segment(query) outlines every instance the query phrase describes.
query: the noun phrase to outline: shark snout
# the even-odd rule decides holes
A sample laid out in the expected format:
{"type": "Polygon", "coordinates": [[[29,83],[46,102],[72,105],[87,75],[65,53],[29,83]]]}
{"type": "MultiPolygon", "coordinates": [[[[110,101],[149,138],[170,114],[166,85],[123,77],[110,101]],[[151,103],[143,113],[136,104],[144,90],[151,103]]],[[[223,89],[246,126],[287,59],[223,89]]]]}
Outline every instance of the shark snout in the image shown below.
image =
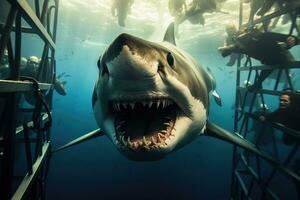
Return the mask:
{"type": "Polygon", "coordinates": [[[158,60],[156,56],[154,51],[149,48],[149,44],[145,41],[127,34],[123,33],[117,37],[109,47],[106,53],[110,56],[106,60],[106,65],[109,73],[112,77],[121,79],[125,79],[136,80],[143,79],[155,76],[157,74],[158,66],[158,60]]]}

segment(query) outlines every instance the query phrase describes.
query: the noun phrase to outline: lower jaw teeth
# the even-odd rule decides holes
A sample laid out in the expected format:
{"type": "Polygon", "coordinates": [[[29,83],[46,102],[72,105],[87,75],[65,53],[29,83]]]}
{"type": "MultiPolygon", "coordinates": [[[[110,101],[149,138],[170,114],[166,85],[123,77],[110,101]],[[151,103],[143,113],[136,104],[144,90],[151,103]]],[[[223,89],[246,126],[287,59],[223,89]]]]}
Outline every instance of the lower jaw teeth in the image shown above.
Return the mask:
{"type": "MultiPolygon", "coordinates": [[[[157,137],[157,141],[152,135],[150,140],[147,140],[145,136],[141,139],[140,140],[132,141],[131,142],[130,137],[125,138],[125,136],[124,135],[120,136],[118,142],[117,140],[117,144],[119,144],[124,148],[129,148],[133,150],[142,149],[150,150],[153,149],[161,148],[165,146],[167,146],[166,139],[167,139],[166,136],[160,133],[158,133],[157,137]]],[[[172,136],[170,135],[174,136],[174,134],[169,135],[172,136]]]]}

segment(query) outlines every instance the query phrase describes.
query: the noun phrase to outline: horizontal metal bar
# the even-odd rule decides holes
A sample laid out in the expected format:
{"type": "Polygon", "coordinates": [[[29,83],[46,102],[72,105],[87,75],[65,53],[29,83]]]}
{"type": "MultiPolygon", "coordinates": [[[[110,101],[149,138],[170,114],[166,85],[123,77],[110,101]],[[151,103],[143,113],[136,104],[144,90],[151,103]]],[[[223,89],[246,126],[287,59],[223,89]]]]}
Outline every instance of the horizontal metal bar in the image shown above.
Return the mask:
{"type": "Polygon", "coordinates": [[[42,24],[38,17],[37,17],[35,13],[27,2],[26,0],[17,0],[17,6],[21,12],[22,14],[22,15],[29,25],[34,29],[36,29],[38,34],[43,40],[51,45],[52,49],[55,49],[56,47],[54,42],[53,41],[53,40],[49,34],[46,29],[42,24]]]}
{"type": "MultiPolygon", "coordinates": [[[[16,128],[16,135],[20,134],[24,131],[23,126],[20,126],[16,128]]],[[[44,113],[43,116],[42,120],[43,122],[46,121],[49,117],[47,113],[44,113]]],[[[33,126],[33,121],[31,121],[27,123],[27,126],[30,128],[34,127],[33,126]]]]}
{"type": "Polygon", "coordinates": [[[38,157],[33,166],[32,170],[33,170],[31,175],[30,175],[27,173],[20,184],[18,188],[14,194],[12,198],[12,200],[20,200],[23,198],[30,188],[31,185],[36,178],[41,167],[41,166],[45,160],[47,155],[50,151],[50,144],[49,142],[45,142],[42,149],[42,155],[38,157]]]}
{"type": "MultiPolygon", "coordinates": [[[[298,97],[300,97],[300,93],[299,92],[285,91],[280,91],[268,90],[264,89],[260,89],[255,92],[258,93],[259,93],[271,95],[279,96],[284,93],[285,94],[294,95],[298,97]]],[[[237,86],[237,90],[241,90],[242,91],[247,90],[247,88],[239,86],[238,88],[237,86]]]]}
{"type": "MultiPolygon", "coordinates": [[[[300,140],[300,131],[299,131],[292,129],[291,129],[287,127],[282,124],[266,120],[264,121],[266,122],[271,125],[271,126],[280,130],[284,132],[284,134],[288,134],[295,137],[296,138],[300,140]]],[[[248,116],[249,116],[254,119],[258,120],[259,116],[259,115],[252,113],[244,111],[243,111],[240,109],[238,109],[239,112],[248,116]]]]}
{"type": "MultiPolygon", "coordinates": [[[[287,168],[283,166],[281,165],[283,164],[277,163],[272,163],[272,165],[282,172],[286,174],[286,175],[290,177],[299,183],[300,183],[300,175],[299,175],[287,168]]],[[[300,134],[298,131],[297,135],[292,134],[292,132],[288,132],[288,134],[292,135],[298,138],[300,138],[300,134]]],[[[270,123],[273,127],[273,124],[276,124],[274,123],[272,123],[268,121],[266,122],[270,123]]],[[[286,127],[282,126],[280,127],[286,129],[286,131],[287,131],[286,127]]],[[[289,129],[290,131],[292,130],[290,129],[289,129]]],[[[254,115],[253,113],[252,115],[254,115]]],[[[286,135],[286,132],[285,133],[286,135]]]]}
{"type": "MultiPolygon", "coordinates": [[[[264,16],[258,19],[254,20],[251,24],[251,25],[255,25],[260,23],[265,22],[276,17],[278,17],[289,12],[291,12],[299,8],[300,6],[300,2],[296,2],[294,3],[290,3],[289,6],[286,7],[272,13],[264,16]]],[[[246,27],[250,24],[246,23],[248,24],[243,24],[241,28],[246,27]]]]}
{"type": "MultiPolygon", "coordinates": [[[[15,92],[19,92],[34,91],[35,89],[32,82],[24,81],[3,80],[2,80],[0,80],[0,93],[15,92]]],[[[39,88],[42,90],[48,90],[51,88],[52,84],[44,83],[39,83],[39,88]]]]}
{"type": "MultiPolygon", "coordinates": [[[[36,34],[36,33],[33,28],[29,27],[21,27],[22,34],[23,33],[27,33],[36,34]]],[[[4,28],[4,24],[2,23],[0,23],[0,30],[1,32],[4,28]]],[[[12,31],[15,31],[16,29],[16,28],[14,25],[12,28],[12,31]]]]}
{"type": "MultiPolygon", "coordinates": [[[[23,133],[24,129],[23,130],[23,126],[20,126],[16,128],[16,133],[14,134],[18,135],[22,133],[23,133]]],[[[42,120],[44,123],[47,119],[48,120],[49,117],[47,113],[43,113],[43,117],[42,120]]],[[[32,128],[33,126],[33,121],[31,121],[27,123],[27,127],[32,128]]],[[[3,145],[3,138],[1,135],[0,140],[0,146],[3,145]]],[[[21,141],[17,139],[15,139],[18,141],[21,141]]]]}
{"type": "Polygon", "coordinates": [[[288,69],[293,68],[300,68],[300,61],[296,61],[292,62],[288,65],[284,66],[280,65],[268,66],[270,65],[254,66],[250,67],[250,66],[245,67],[241,67],[236,70],[241,71],[247,71],[251,69],[254,70],[270,70],[279,69],[290,68],[288,69]]]}

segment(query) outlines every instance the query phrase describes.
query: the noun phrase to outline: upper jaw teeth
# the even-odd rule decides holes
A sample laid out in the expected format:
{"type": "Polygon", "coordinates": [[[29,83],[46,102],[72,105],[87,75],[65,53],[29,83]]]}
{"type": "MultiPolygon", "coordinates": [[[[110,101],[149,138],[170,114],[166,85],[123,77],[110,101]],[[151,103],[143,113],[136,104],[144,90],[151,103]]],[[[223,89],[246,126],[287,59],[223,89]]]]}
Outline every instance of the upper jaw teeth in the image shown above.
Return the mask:
{"type": "Polygon", "coordinates": [[[160,108],[158,107],[164,108],[168,106],[174,104],[172,103],[174,102],[169,99],[152,99],[148,100],[144,100],[138,101],[140,100],[134,101],[114,101],[112,102],[113,108],[114,110],[119,111],[121,110],[121,106],[124,108],[134,109],[138,103],[144,106],[145,107],[151,108],[154,105],[154,103],[156,108],[160,108]]]}

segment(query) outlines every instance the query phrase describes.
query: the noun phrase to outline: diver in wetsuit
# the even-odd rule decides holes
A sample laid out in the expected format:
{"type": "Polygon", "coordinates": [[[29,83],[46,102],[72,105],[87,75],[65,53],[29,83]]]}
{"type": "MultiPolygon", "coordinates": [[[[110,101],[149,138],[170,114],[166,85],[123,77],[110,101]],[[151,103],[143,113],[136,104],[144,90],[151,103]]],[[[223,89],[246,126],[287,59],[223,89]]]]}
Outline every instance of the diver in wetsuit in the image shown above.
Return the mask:
{"type": "Polygon", "coordinates": [[[216,10],[216,4],[215,0],[206,0],[208,1],[200,0],[193,0],[186,12],[184,16],[182,17],[180,21],[181,23],[185,20],[189,20],[191,24],[199,24],[203,25],[205,24],[205,20],[203,16],[204,13],[207,12],[212,12],[216,10]]]}
{"type": "MultiPolygon", "coordinates": [[[[245,30],[239,33],[235,39],[234,38],[235,43],[229,46],[221,47],[218,49],[224,58],[232,53],[242,53],[261,61],[261,63],[268,65],[286,65],[294,61],[292,54],[288,50],[288,49],[298,44],[299,44],[299,39],[295,36],[291,36],[279,33],[269,32],[262,32],[256,28],[254,28],[249,30],[245,30]]],[[[257,80],[252,87],[249,87],[249,90],[252,91],[261,88],[262,83],[265,79],[273,70],[263,70],[257,80]]]]}
{"type": "Polygon", "coordinates": [[[111,8],[111,12],[113,16],[118,17],[118,24],[123,27],[125,27],[125,21],[128,15],[131,11],[131,7],[134,2],[134,0],[113,0],[112,6],[111,8]]]}
{"type": "MultiPolygon", "coordinates": [[[[259,121],[255,120],[253,123],[252,128],[249,130],[254,132],[254,144],[255,144],[259,146],[264,146],[270,144],[274,135],[274,131],[273,127],[269,126],[268,127],[265,123],[261,123],[261,121],[259,121]]],[[[265,104],[261,104],[259,110],[255,111],[254,114],[260,116],[265,116],[269,114],[270,113],[269,110],[268,106],[265,104]]]]}
{"type": "Polygon", "coordinates": [[[8,56],[8,52],[5,48],[4,53],[1,60],[0,61],[0,79],[4,79],[8,77],[9,75],[9,67],[8,56]]]}
{"type": "Polygon", "coordinates": [[[218,8],[220,4],[226,1],[227,0],[193,0],[187,7],[185,12],[178,16],[176,20],[176,23],[179,24],[183,23],[186,20],[193,24],[199,24],[203,25],[205,24],[205,20],[203,16],[204,13],[209,13],[216,12],[216,11],[228,14],[228,13],[222,11],[218,8]]]}
{"type": "Polygon", "coordinates": [[[187,6],[185,0],[169,0],[168,5],[168,7],[170,15],[174,17],[178,17],[182,15],[187,10],[187,6]]]}
{"type": "MultiPolygon", "coordinates": [[[[22,66],[21,64],[20,71],[20,75],[23,76],[31,77],[35,79],[38,79],[38,72],[40,60],[39,58],[35,56],[31,56],[27,61],[27,65],[26,66],[22,66]]],[[[67,94],[65,88],[66,81],[62,81],[58,80],[64,75],[64,73],[62,74],[57,76],[53,84],[55,91],[59,94],[63,96],[64,96],[67,94]]],[[[29,103],[33,105],[34,103],[34,97],[33,97],[31,92],[27,92],[29,93],[25,93],[25,98],[27,101],[29,103]]],[[[49,59],[48,62],[50,62],[49,59]]]]}
{"type": "MultiPolygon", "coordinates": [[[[300,131],[300,125],[299,121],[300,117],[300,99],[298,95],[293,95],[286,92],[287,91],[289,92],[289,90],[285,90],[280,96],[279,99],[279,108],[273,112],[262,115],[258,118],[262,121],[269,120],[269,121],[282,124],[288,128],[298,131],[300,131]]],[[[296,137],[289,135],[291,134],[284,133],[283,136],[283,142],[287,145],[292,145],[300,142],[296,137]]]]}
{"type": "MultiPolygon", "coordinates": [[[[246,110],[250,109],[252,102],[253,101],[253,103],[252,108],[256,110],[260,108],[260,103],[258,99],[259,98],[252,99],[255,97],[253,93],[247,92],[247,90],[240,90],[238,94],[238,100],[239,98],[238,105],[238,109],[241,109],[246,110]]],[[[243,85],[245,88],[250,86],[253,84],[249,81],[245,80],[243,83],[243,85]]],[[[231,108],[234,109],[235,109],[235,104],[233,104],[231,108]]]]}

